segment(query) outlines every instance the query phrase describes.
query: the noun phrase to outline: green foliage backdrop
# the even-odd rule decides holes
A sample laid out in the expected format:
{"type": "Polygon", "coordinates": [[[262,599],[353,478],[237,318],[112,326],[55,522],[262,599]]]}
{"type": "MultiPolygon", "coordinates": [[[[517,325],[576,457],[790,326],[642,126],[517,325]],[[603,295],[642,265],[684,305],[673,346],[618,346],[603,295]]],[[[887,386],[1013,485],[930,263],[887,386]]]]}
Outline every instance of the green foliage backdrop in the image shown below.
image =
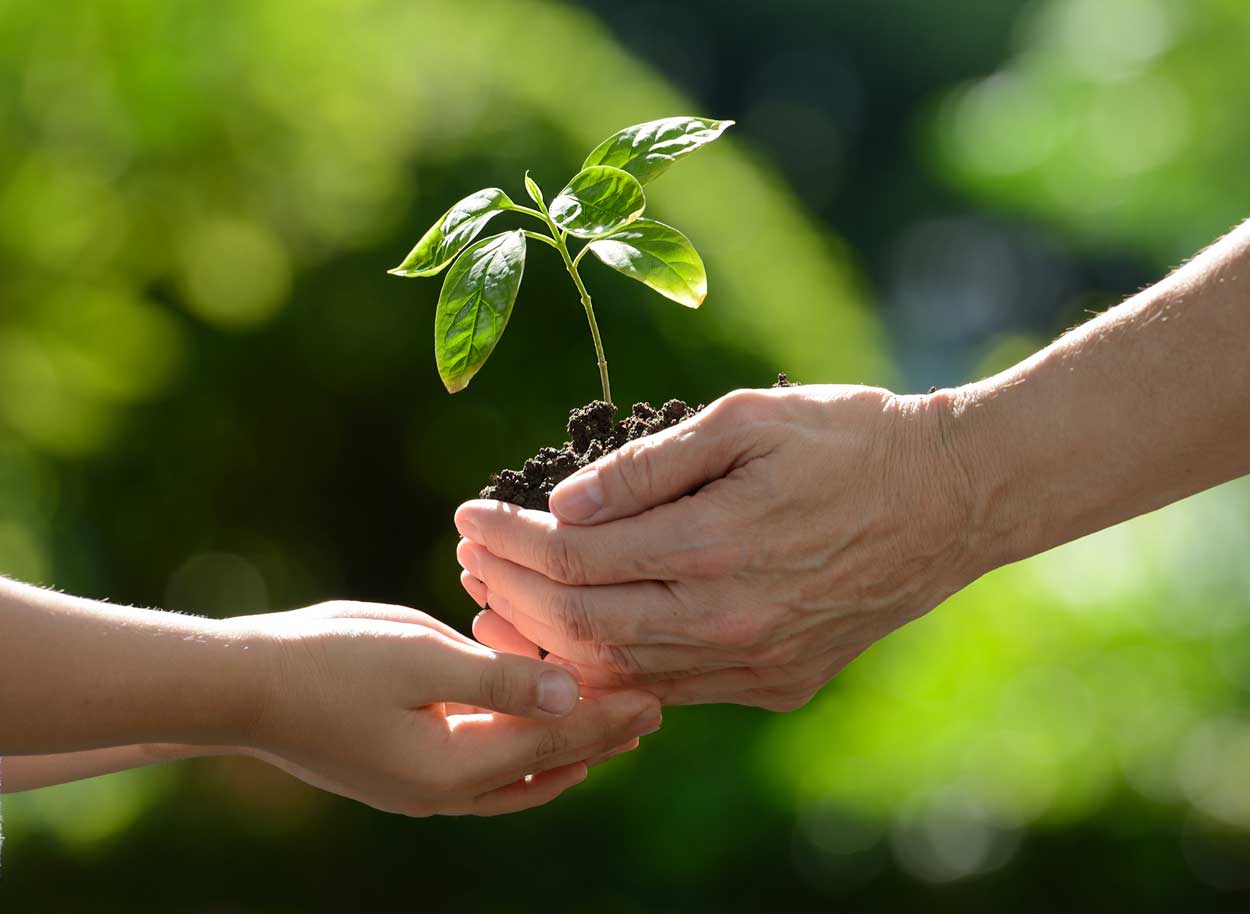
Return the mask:
{"type": "MultiPolygon", "coordinates": [[[[648,189],[649,215],[682,227],[707,261],[710,295],[699,313],[668,303],[604,267],[587,266],[619,399],[710,399],[733,387],[764,385],[779,368],[804,381],[895,384],[910,366],[892,363],[884,236],[934,215],[934,202],[1040,232],[1082,267],[1083,284],[1044,321],[985,341],[986,367],[1130,288],[1096,270],[1105,258],[1141,263],[1155,276],[1246,214],[1244,60],[1250,16],[1236,0],[1043,0],[1015,19],[972,2],[949,5],[967,42],[947,49],[974,71],[1007,45],[998,69],[961,85],[940,82],[961,68],[926,64],[888,123],[905,138],[902,176],[860,167],[877,198],[821,197],[801,151],[819,125],[805,108],[796,128],[762,137],[743,114],[688,95],[622,47],[590,11],[536,0],[323,0],[199,3],[117,0],[69,4],[0,2],[0,573],[114,600],[218,614],[251,612],[342,596],[412,603],[465,626],[473,608],[457,587],[450,511],[491,473],[558,437],[565,410],[596,395],[597,375],[584,319],[554,252],[534,246],[508,338],[468,391],[448,398],[436,375],[429,328],[439,286],[384,275],[449,203],[482,186],[498,185],[520,200],[523,170],[558,189],[597,142],[622,125],[681,112],[740,118],[740,128],[648,189]],[[841,199],[860,249],[812,214],[841,199]]],[[[1235,907],[1249,870],[1250,490],[1241,482],[991,576],[868,653],[804,711],[780,717],[732,707],[670,710],[665,730],[548,810],[503,821],[407,821],[356,808],[242,760],[185,764],[5,799],[4,910],[247,912],[432,909],[633,911],[736,910],[851,902],[911,909],[1046,906],[1046,899],[1163,909],[1195,892],[1235,907]]],[[[899,75],[897,35],[925,41],[885,5],[782,2],[745,24],[722,5],[706,5],[708,43],[776,21],[795,31],[842,16],[869,94],[899,75]]]]}

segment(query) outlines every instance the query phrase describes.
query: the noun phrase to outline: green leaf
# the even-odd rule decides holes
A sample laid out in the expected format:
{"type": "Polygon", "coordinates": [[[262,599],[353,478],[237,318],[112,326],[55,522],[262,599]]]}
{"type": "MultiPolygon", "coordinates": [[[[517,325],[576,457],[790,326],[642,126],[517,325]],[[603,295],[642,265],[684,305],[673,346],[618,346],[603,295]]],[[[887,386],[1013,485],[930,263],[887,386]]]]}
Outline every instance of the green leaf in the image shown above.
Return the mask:
{"type": "Polygon", "coordinates": [[[583,168],[598,165],[614,166],[631,173],[643,184],[655,179],[679,159],[688,155],[719,137],[734,121],[682,116],[661,119],[628,127],[611,136],[592,151],[584,162],[583,168]]]}
{"type": "Polygon", "coordinates": [[[495,215],[512,207],[513,203],[504,191],[498,188],[485,188],[463,199],[450,208],[424,235],[400,265],[387,272],[404,277],[417,277],[437,274],[469,244],[495,215]]]}
{"type": "Polygon", "coordinates": [[[706,298],[707,280],[704,264],[688,238],[671,226],[650,219],[640,219],[628,226],[590,243],[590,250],[604,264],[646,285],[669,299],[691,308],[698,308],[706,298]]]}
{"type": "Polygon", "coordinates": [[[552,219],[560,228],[577,237],[588,238],[610,232],[631,222],[641,216],[646,204],[644,192],[640,184],[632,175],[618,168],[607,166],[593,166],[578,173],[552,202],[549,212],[552,219]]]}
{"type": "Polygon", "coordinates": [[[436,311],[435,352],[439,373],[448,391],[454,393],[464,389],[490,356],[503,333],[511,313],[523,275],[526,247],[523,230],[515,230],[484,238],[465,250],[451,267],[444,281],[436,311]]]}
{"type": "Polygon", "coordinates": [[[530,176],[527,170],[524,179],[525,187],[528,195],[541,209],[544,203],[544,199],[541,189],[537,184],[530,176]]]}

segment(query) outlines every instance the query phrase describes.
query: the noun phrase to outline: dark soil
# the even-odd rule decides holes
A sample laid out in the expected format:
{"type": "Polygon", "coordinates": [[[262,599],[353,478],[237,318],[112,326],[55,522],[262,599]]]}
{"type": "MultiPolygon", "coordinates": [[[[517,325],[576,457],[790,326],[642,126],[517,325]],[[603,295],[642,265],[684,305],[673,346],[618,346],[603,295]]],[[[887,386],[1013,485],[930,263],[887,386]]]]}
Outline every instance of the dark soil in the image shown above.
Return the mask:
{"type": "MultiPolygon", "coordinates": [[[[616,407],[602,401],[594,401],[571,412],[566,428],[569,439],[560,448],[544,447],[518,471],[507,469],[500,471],[481,492],[479,497],[507,502],[526,508],[548,510],[549,495],[557,484],[576,471],[630,441],[664,430],[685,420],[704,408],[702,404],[693,408],[680,400],[670,400],[657,408],[646,402],[635,403],[626,418],[615,420],[616,407]]],[[[794,386],[784,374],[779,374],[775,387],[794,386]]]]}

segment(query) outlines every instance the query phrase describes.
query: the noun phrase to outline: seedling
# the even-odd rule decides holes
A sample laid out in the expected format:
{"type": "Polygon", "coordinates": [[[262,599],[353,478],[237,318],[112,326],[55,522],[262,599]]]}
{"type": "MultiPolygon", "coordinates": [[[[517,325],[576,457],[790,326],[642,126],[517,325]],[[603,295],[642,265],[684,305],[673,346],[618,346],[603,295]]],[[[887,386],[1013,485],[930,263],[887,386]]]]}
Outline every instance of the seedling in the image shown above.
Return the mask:
{"type": "Polygon", "coordinates": [[[451,264],[442,286],[435,319],[435,354],[440,377],[451,394],[464,389],[494,351],[510,317],[523,276],[527,238],[538,241],[558,251],[579,295],[589,323],[605,402],[612,403],[607,363],[591,297],[578,269],[588,250],[603,263],[684,306],[698,308],[706,296],[706,272],[702,260],[687,237],[673,227],[642,217],[646,204],[643,185],[658,177],[677,161],[719,137],[734,122],[692,117],[670,117],[625,128],[595,147],[580,170],[547,206],[538,184],[526,173],[523,185],[537,209],[515,203],[499,188],[485,188],[459,201],[430,228],[392,274],[404,277],[433,276],[451,264]],[[499,214],[510,211],[538,219],[545,230],[516,229],[473,241],[490,220],[499,214]],[[574,257],[569,250],[569,238],[584,242],[574,257]]]}

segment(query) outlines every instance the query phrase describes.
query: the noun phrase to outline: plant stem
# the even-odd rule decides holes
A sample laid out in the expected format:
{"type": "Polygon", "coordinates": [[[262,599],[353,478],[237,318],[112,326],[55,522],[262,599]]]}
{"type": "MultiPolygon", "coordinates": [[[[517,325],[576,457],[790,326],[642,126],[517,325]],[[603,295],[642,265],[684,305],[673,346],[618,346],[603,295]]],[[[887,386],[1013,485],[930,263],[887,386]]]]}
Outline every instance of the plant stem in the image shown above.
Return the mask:
{"type": "Polygon", "coordinates": [[[544,203],[538,201],[539,211],[514,203],[511,209],[542,220],[548,227],[551,233],[551,238],[526,230],[525,235],[555,247],[559,252],[578,291],[587,316],[596,353],[604,402],[612,403],[607,363],[590,295],[578,272],[577,265],[586,249],[581,250],[576,261],[571,258],[567,245],[567,233],[561,230],[550,216],[544,203]]]}
{"type": "Polygon", "coordinates": [[[540,233],[529,230],[523,230],[525,237],[540,241],[558,250],[560,245],[551,238],[540,233]]]}
{"type": "Polygon", "coordinates": [[[531,216],[549,225],[551,224],[545,212],[540,212],[531,208],[519,204],[513,203],[508,209],[531,216]]]}
{"type": "Polygon", "coordinates": [[[577,270],[577,265],[570,256],[565,236],[548,216],[547,220],[567,270],[580,294],[582,304],[587,316],[596,353],[604,402],[612,404],[607,362],[593,308],[591,297],[577,270]]]}
{"type": "Polygon", "coordinates": [[[582,303],[587,316],[598,361],[598,366],[604,401],[612,405],[607,363],[590,296],[577,270],[576,266],[571,260],[567,250],[567,246],[562,243],[561,250],[566,263],[566,268],[570,274],[580,294],[582,303]]]}

